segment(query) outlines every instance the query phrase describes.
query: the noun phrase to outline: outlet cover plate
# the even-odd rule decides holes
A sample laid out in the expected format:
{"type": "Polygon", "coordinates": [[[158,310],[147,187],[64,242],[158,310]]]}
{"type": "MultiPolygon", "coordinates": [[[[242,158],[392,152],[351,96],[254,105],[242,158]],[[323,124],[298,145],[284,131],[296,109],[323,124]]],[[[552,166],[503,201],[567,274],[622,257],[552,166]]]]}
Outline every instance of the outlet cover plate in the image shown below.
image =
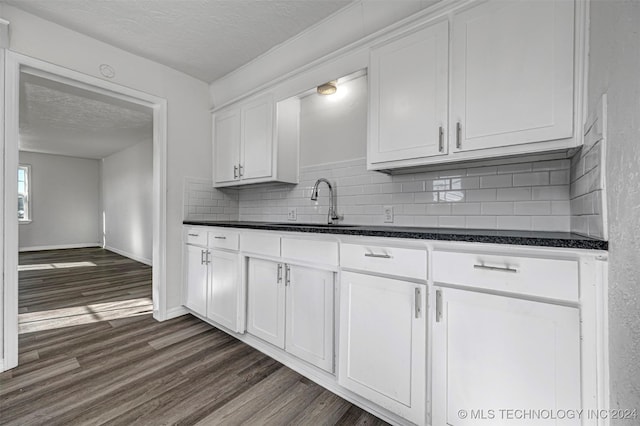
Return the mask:
{"type": "Polygon", "coordinates": [[[383,206],[384,223],[393,223],[394,219],[393,206],[383,206]]]}
{"type": "Polygon", "coordinates": [[[297,208],[293,207],[288,209],[288,215],[287,219],[290,221],[297,221],[297,208]]]}

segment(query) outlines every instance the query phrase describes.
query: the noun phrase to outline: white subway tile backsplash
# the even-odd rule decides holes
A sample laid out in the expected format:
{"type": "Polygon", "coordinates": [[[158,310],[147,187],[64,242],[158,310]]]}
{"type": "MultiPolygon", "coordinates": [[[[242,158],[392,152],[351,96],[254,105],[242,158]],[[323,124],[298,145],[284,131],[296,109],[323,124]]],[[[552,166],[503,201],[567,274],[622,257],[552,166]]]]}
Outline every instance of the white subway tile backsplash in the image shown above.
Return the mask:
{"type": "Polygon", "coordinates": [[[563,160],[558,160],[544,161],[536,162],[532,164],[532,169],[535,173],[535,171],[546,171],[564,169],[570,169],[570,159],[561,159],[563,160]]]}
{"type": "Polygon", "coordinates": [[[543,231],[554,231],[563,232],[567,230],[570,226],[570,216],[532,216],[532,225],[533,229],[543,231]]]}
{"type": "Polygon", "coordinates": [[[533,187],[532,190],[532,200],[566,200],[570,198],[570,194],[569,185],[559,185],[557,186],[533,187]]]}
{"type": "Polygon", "coordinates": [[[486,167],[476,167],[467,169],[467,176],[472,176],[491,175],[495,175],[497,172],[497,166],[488,166],[486,167]]]}
{"type": "Polygon", "coordinates": [[[466,191],[466,201],[470,202],[474,202],[493,201],[497,200],[497,189],[479,189],[477,190],[470,190],[466,191]]]}
{"type": "Polygon", "coordinates": [[[551,214],[554,215],[570,215],[571,213],[570,205],[570,201],[564,200],[560,201],[552,201],[551,204],[551,214]]]}
{"type": "Polygon", "coordinates": [[[466,220],[464,216],[439,216],[438,220],[440,227],[451,228],[466,228],[466,220]]]}
{"type": "Polygon", "coordinates": [[[532,230],[532,221],[530,216],[497,216],[497,229],[510,230],[532,230]]]}
{"type": "Polygon", "coordinates": [[[434,227],[434,228],[439,226],[438,217],[436,216],[416,216],[414,219],[414,224],[415,226],[426,227],[434,227]]]}
{"type": "Polygon", "coordinates": [[[481,203],[473,203],[467,202],[465,203],[456,203],[452,204],[452,214],[455,215],[467,216],[472,215],[481,215],[481,203]]]}
{"type": "Polygon", "coordinates": [[[466,216],[466,228],[473,229],[497,229],[497,216],[466,216]]]}
{"type": "Polygon", "coordinates": [[[514,203],[514,215],[524,215],[528,216],[537,215],[551,215],[551,203],[548,201],[519,201],[514,203]]]}
{"type": "Polygon", "coordinates": [[[499,188],[497,191],[497,201],[506,201],[508,200],[517,201],[532,200],[532,188],[528,187],[519,187],[517,188],[499,188]]]}
{"type": "Polygon", "coordinates": [[[446,203],[443,203],[439,204],[427,204],[426,213],[429,215],[434,215],[438,216],[449,215],[451,214],[451,204],[446,203]]]}
{"type": "Polygon", "coordinates": [[[568,170],[560,170],[558,171],[551,171],[550,174],[550,184],[553,185],[568,185],[570,182],[570,171],[568,170]]]}
{"type": "Polygon", "coordinates": [[[501,216],[508,215],[513,215],[514,206],[514,202],[483,202],[481,205],[481,210],[482,214],[491,215],[501,216]]]}
{"type": "Polygon", "coordinates": [[[425,182],[423,181],[414,181],[412,182],[407,182],[401,183],[401,191],[405,193],[421,192],[425,191],[425,182]]]}
{"type": "Polygon", "coordinates": [[[439,193],[437,192],[425,192],[423,193],[416,193],[414,196],[414,202],[419,203],[437,203],[439,200],[439,193]]]}
{"type": "Polygon", "coordinates": [[[507,174],[501,175],[482,176],[480,179],[480,188],[509,188],[513,186],[513,175],[507,174]]]}
{"type": "Polygon", "coordinates": [[[507,173],[511,174],[516,173],[524,173],[532,171],[532,163],[517,163],[515,164],[511,164],[499,166],[497,168],[497,174],[503,174],[507,173]]]}
{"type": "Polygon", "coordinates": [[[365,158],[343,162],[302,168],[300,172],[301,180],[298,185],[268,184],[221,190],[212,189],[207,180],[188,180],[185,184],[185,218],[207,220],[243,220],[287,222],[287,208],[296,207],[299,222],[325,222],[328,208],[328,190],[322,185],[317,203],[310,200],[312,186],[319,177],[327,177],[335,188],[338,213],[344,216],[344,223],[407,226],[537,230],[536,225],[546,229],[568,223],[570,206],[568,186],[565,182],[569,167],[567,161],[543,162],[542,166],[531,162],[497,166],[488,166],[396,175],[388,175],[366,170],[365,158]],[[383,207],[387,205],[394,206],[394,224],[383,223],[383,207]],[[562,219],[550,222],[541,220],[533,221],[533,217],[562,219]],[[551,175],[555,184],[549,186],[551,175]]]}
{"type": "Polygon", "coordinates": [[[513,186],[519,187],[520,186],[534,186],[549,185],[549,171],[544,172],[537,172],[518,174],[513,174],[513,186]]]}

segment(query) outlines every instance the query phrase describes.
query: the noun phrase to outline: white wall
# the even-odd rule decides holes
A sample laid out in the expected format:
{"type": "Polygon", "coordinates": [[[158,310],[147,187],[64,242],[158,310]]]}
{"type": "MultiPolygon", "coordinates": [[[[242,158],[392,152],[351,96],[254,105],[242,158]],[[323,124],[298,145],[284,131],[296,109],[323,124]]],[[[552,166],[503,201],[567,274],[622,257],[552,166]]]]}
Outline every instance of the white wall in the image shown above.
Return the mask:
{"type": "Polygon", "coordinates": [[[367,119],[367,77],[363,76],[340,85],[336,94],[328,96],[321,96],[315,93],[303,98],[300,105],[300,167],[361,158],[366,155],[367,119]]]}
{"type": "Polygon", "coordinates": [[[152,226],[153,178],[153,166],[152,161],[153,147],[152,140],[137,144],[103,159],[101,163],[102,207],[101,215],[104,219],[104,240],[105,248],[112,251],[150,265],[152,261],[152,254],[153,232],[152,226]]]}
{"type": "Polygon", "coordinates": [[[99,194],[100,187],[99,160],[26,152],[20,152],[19,163],[31,165],[31,223],[19,224],[19,246],[20,250],[53,247],[62,247],[96,245],[100,243],[99,194]]]}
{"type": "Polygon", "coordinates": [[[209,111],[208,85],[185,74],[49,22],[4,4],[1,10],[2,18],[11,21],[10,50],[103,79],[99,71],[100,64],[109,64],[115,69],[115,76],[112,82],[167,99],[168,104],[167,191],[167,208],[166,212],[167,228],[166,265],[167,309],[178,308],[181,304],[181,264],[182,254],[181,237],[183,205],[183,184],[185,176],[207,179],[211,179],[211,117],[209,111]]]}
{"type": "MultiPolygon", "coordinates": [[[[640,183],[640,31],[640,2],[632,0],[591,1],[589,89],[588,94],[589,111],[594,109],[603,93],[608,93],[608,130],[606,175],[609,218],[609,322],[611,409],[640,409],[640,183]]],[[[630,425],[633,420],[613,420],[611,424],[630,425]]]]}

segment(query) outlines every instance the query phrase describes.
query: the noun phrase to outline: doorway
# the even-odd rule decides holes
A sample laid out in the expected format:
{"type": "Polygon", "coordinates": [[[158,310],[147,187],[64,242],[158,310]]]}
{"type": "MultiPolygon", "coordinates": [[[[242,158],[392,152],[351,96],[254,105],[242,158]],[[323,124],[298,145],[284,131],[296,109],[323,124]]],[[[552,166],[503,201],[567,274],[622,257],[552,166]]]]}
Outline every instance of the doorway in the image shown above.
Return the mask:
{"type": "MultiPolygon", "coordinates": [[[[149,256],[140,256],[142,261],[146,257],[152,265],[152,287],[153,315],[155,319],[162,320],[166,318],[164,245],[166,229],[165,213],[166,209],[166,100],[121,86],[108,81],[73,71],[12,52],[7,52],[5,71],[5,118],[4,197],[4,271],[5,275],[3,308],[4,318],[3,336],[4,370],[15,367],[18,362],[18,259],[19,226],[12,213],[19,208],[18,180],[20,137],[20,85],[26,80],[46,82],[45,86],[62,85],[78,93],[82,92],[94,98],[108,99],[111,104],[127,105],[131,108],[150,112],[152,136],[150,143],[153,158],[151,180],[152,196],[149,201],[151,205],[150,230],[152,237],[151,252],[149,256]]],[[[107,167],[103,164],[101,170],[116,179],[119,170],[111,164],[107,167]]],[[[26,215],[24,194],[22,194],[22,216],[26,215]]],[[[118,203],[111,200],[109,208],[118,209],[118,203]]],[[[101,203],[101,213],[107,209],[106,203],[101,203]]],[[[140,244],[139,237],[132,244],[140,244]]]]}

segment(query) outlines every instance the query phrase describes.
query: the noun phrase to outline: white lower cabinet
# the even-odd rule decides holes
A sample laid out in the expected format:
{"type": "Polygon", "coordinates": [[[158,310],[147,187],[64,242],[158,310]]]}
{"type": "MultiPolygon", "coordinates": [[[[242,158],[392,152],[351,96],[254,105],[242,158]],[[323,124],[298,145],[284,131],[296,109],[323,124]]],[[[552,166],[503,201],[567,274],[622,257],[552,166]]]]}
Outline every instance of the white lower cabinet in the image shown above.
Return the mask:
{"type": "Polygon", "coordinates": [[[333,330],[334,306],[334,272],[253,258],[249,258],[247,282],[248,286],[247,317],[247,332],[287,351],[291,354],[329,372],[333,372],[334,334],[333,330]]]}
{"type": "Polygon", "coordinates": [[[425,424],[426,386],[426,286],[405,281],[343,271],[341,275],[340,315],[339,384],[375,403],[417,424],[425,424]]]}
{"type": "Polygon", "coordinates": [[[283,278],[283,263],[252,258],[248,262],[247,285],[247,332],[283,349],[285,336],[284,330],[285,322],[285,304],[283,278]]]}
{"type": "Polygon", "coordinates": [[[237,253],[232,253],[214,249],[209,251],[209,269],[207,309],[206,317],[217,323],[234,331],[239,331],[238,326],[239,320],[238,316],[239,286],[239,258],[237,253]]]}
{"type": "MultiPolygon", "coordinates": [[[[458,426],[483,424],[500,425],[512,425],[515,420],[499,410],[517,409],[536,410],[577,410],[581,408],[580,321],[578,308],[471,291],[448,288],[436,288],[436,307],[433,318],[433,395],[432,424],[458,426]]],[[[515,422],[519,425],[540,425],[540,419],[520,418],[515,422]]],[[[580,419],[557,419],[554,425],[579,425],[580,419]]]]}
{"type": "Polygon", "coordinates": [[[244,301],[241,302],[242,288],[240,284],[240,263],[237,249],[238,233],[222,230],[209,231],[186,229],[184,284],[184,296],[183,304],[193,312],[234,332],[244,332],[244,301]]]}
{"type": "Polygon", "coordinates": [[[208,269],[205,258],[207,250],[208,249],[188,244],[186,246],[186,268],[184,305],[199,315],[206,316],[207,310],[207,289],[208,269]]]}

